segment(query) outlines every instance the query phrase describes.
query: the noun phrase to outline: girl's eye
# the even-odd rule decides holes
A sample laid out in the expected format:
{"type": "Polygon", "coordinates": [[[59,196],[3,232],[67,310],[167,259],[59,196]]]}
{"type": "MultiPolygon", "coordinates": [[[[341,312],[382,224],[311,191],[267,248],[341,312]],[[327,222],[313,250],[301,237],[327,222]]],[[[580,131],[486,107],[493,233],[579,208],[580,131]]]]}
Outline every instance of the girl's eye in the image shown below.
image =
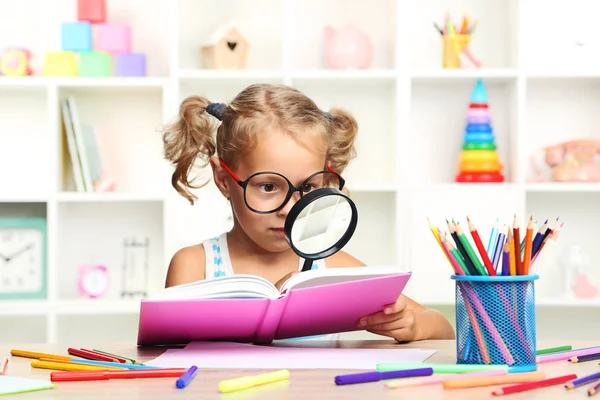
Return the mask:
{"type": "Polygon", "coordinates": [[[310,191],[314,188],[314,186],[310,184],[303,184],[301,188],[301,191],[305,193],[309,192],[310,191]]]}
{"type": "Polygon", "coordinates": [[[266,183],[264,184],[260,184],[259,187],[262,191],[269,193],[273,192],[276,190],[276,186],[274,184],[270,183],[266,183]]]}

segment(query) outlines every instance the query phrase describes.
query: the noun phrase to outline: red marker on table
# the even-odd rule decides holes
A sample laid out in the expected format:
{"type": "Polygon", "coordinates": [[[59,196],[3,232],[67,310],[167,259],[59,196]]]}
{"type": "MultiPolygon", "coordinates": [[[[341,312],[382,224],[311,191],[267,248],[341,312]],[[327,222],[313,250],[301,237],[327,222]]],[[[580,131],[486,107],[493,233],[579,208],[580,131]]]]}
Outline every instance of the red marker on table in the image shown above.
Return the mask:
{"type": "Polygon", "coordinates": [[[179,377],[186,372],[186,368],[170,368],[160,369],[156,368],[156,369],[133,370],[115,371],[77,371],[73,372],[69,371],[52,372],[50,375],[50,380],[54,382],[65,381],[78,381],[99,380],[120,379],[143,378],[177,377],[179,377]]]}

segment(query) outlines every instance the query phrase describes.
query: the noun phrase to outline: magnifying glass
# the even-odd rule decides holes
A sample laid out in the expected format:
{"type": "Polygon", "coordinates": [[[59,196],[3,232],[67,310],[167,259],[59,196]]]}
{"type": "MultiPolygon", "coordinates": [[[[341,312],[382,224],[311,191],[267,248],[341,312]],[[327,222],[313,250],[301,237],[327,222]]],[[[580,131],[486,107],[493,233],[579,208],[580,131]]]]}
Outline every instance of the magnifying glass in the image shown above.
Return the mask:
{"type": "Polygon", "coordinates": [[[340,190],[328,187],[314,190],[302,196],[294,205],[289,212],[284,225],[284,231],[286,239],[296,254],[305,259],[302,271],[310,270],[314,261],[328,257],[342,249],[350,239],[355,231],[358,219],[358,213],[355,203],[340,190]]]}

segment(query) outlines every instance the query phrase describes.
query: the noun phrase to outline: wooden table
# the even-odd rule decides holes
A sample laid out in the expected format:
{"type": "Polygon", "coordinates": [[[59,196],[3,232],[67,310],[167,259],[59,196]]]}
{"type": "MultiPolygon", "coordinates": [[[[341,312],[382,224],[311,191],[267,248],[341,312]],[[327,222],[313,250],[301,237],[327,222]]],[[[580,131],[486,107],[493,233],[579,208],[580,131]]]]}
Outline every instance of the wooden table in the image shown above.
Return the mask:
{"type": "MultiPolygon", "coordinates": [[[[176,389],[174,383],[176,378],[132,379],[78,382],[59,382],[57,387],[53,389],[14,395],[6,398],[78,400],[111,399],[141,400],[164,399],[306,399],[383,399],[388,398],[401,399],[471,399],[494,398],[491,394],[493,387],[470,389],[444,390],[439,384],[403,389],[388,389],[380,382],[341,386],[334,385],[334,375],[359,372],[355,370],[290,370],[290,380],[223,395],[217,391],[219,380],[260,373],[260,370],[225,369],[221,370],[201,369],[186,389],[176,389]]],[[[166,348],[139,348],[132,344],[100,344],[72,343],[68,345],[31,344],[0,344],[0,357],[10,357],[6,375],[36,378],[49,379],[50,370],[31,368],[31,359],[10,356],[10,350],[14,348],[65,355],[68,347],[96,348],[142,361],[147,361],[160,355],[166,348]]],[[[410,348],[433,349],[438,351],[426,362],[445,363],[455,363],[455,341],[427,341],[401,345],[386,340],[368,341],[333,341],[327,346],[350,348],[410,348]]],[[[545,372],[546,378],[573,373],[581,377],[600,370],[598,363],[593,361],[575,364],[566,361],[540,364],[538,370],[545,372]]],[[[566,396],[582,399],[587,398],[587,386],[568,391],[561,385],[507,396],[506,399],[561,399],[566,396]]],[[[600,342],[540,342],[537,348],[543,348],[569,344],[576,348],[599,346],[600,342]]]]}

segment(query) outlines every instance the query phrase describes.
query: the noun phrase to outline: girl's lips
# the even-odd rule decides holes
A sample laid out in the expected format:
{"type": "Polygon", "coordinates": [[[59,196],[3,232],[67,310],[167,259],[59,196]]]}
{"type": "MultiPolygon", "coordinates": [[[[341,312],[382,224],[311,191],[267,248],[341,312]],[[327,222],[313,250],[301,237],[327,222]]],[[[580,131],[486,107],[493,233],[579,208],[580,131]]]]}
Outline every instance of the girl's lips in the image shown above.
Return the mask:
{"type": "Polygon", "coordinates": [[[271,228],[271,230],[272,230],[278,234],[279,234],[283,235],[284,233],[284,228],[271,228]]]}

